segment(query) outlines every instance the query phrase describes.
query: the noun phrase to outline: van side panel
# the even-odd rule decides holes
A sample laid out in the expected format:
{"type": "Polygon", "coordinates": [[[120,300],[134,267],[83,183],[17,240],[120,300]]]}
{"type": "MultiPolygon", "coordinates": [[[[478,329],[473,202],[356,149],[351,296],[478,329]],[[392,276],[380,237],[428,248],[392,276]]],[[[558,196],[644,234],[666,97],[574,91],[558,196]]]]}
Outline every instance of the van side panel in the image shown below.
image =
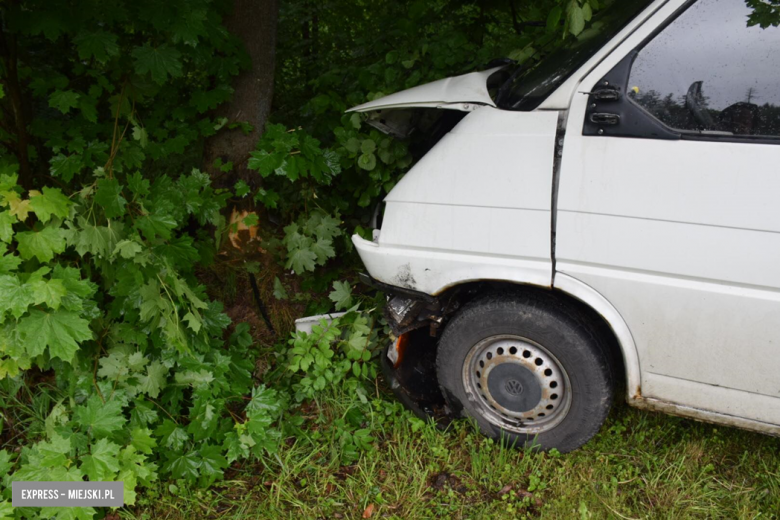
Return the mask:
{"type": "MultiPolygon", "coordinates": [[[[587,96],[575,97],[569,114],[559,188],[556,239],[556,269],[589,285],[611,302],[630,328],[637,347],[641,372],[641,396],[663,402],[765,423],[780,424],[780,285],[780,206],[776,201],[780,186],[777,165],[780,161],[780,145],[742,142],[675,141],[582,135],[587,96]]],[[[587,92],[609,69],[599,68],[578,88],[587,92]]]]}

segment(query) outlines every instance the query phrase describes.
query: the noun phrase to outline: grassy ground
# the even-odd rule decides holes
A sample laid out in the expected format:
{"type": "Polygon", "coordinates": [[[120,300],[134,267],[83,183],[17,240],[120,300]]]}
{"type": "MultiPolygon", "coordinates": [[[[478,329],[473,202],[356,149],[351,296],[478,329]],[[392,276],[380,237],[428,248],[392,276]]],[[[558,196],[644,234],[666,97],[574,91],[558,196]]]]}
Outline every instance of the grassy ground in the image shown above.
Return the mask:
{"type": "Polygon", "coordinates": [[[285,439],[278,454],[262,463],[237,469],[231,479],[206,492],[163,489],[144,498],[140,509],[120,513],[130,518],[579,518],[778,518],[780,514],[780,442],[775,438],[632,409],[624,405],[617,405],[599,435],[581,449],[571,454],[535,453],[507,449],[480,436],[466,420],[455,423],[445,433],[412,417],[379,389],[363,422],[376,438],[375,448],[362,454],[356,464],[344,465],[333,422],[355,410],[355,397],[334,391],[304,409],[305,421],[296,437],[285,439]]]}
{"type": "MultiPolygon", "coordinates": [[[[167,485],[139,496],[139,508],[117,512],[124,518],[166,519],[321,518],[551,518],[555,519],[648,518],[674,519],[691,518],[780,518],[780,439],[634,409],[622,404],[616,405],[600,433],[582,449],[566,455],[507,449],[482,437],[468,421],[458,421],[443,432],[408,413],[379,382],[368,405],[360,403],[355,393],[331,387],[316,402],[306,403],[298,414],[302,423],[293,434],[281,442],[278,454],[256,463],[233,467],[227,479],[207,491],[190,490],[167,485]],[[374,436],[373,448],[360,454],[357,462],[345,463],[345,451],[354,447],[344,445],[338,423],[348,418],[374,436]]],[[[243,300],[220,294],[235,319],[259,322],[245,290],[243,300]]],[[[293,316],[303,309],[283,309],[286,320],[279,321],[280,309],[270,311],[276,329],[286,335],[293,316]]],[[[263,301],[271,301],[271,278],[258,280],[263,301]]]]}

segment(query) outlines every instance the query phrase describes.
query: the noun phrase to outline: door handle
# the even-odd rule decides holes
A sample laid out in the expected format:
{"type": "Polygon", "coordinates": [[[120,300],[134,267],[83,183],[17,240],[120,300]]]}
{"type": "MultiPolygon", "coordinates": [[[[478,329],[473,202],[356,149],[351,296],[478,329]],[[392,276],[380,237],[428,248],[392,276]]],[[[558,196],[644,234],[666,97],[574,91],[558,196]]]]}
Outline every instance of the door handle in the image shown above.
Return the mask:
{"type": "Polygon", "coordinates": [[[615,125],[619,124],[620,120],[620,115],[611,113],[594,113],[590,115],[590,121],[595,124],[602,125],[615,125]]]}

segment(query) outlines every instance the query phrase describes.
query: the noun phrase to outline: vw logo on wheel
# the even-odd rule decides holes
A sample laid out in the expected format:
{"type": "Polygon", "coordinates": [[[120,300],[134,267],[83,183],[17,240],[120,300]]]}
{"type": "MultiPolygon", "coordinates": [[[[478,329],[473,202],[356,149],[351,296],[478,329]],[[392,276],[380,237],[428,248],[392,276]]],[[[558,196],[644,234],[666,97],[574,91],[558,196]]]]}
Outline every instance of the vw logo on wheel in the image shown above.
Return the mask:
{"type": "Polygon", "coordinates": [[[513,395],[520,395],[524,390],[522,385],[518,380],[511,379],[505,382],[504,388],[508,394],[513,395]]]}

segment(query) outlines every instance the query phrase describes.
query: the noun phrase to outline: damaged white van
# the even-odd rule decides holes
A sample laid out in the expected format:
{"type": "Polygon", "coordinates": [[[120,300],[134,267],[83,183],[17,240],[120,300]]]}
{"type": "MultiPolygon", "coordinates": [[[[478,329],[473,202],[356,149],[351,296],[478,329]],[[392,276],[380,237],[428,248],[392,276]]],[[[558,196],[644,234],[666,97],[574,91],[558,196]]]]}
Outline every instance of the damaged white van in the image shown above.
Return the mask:
{"type": "Polygon", "coordinates": [[[418,412],[472,417],[487,436],[567,452],[584,444],[599,430],[617,391],[623,391],[631,405],[772,434],[780,433],[780,27],[747,26],[750,10],[743,0],[621,0],[594,17],[590,28],[531,68],[511,64],[440,81],[391,95],[351,109],[368,113],[369,123],[400,137],[421,126],[438,140],[387,196],[372,241],[352,237],[369,274],[363,280],[388,293],[387,317],[398,339],[383,357],[395,393],[418,412]]]}

